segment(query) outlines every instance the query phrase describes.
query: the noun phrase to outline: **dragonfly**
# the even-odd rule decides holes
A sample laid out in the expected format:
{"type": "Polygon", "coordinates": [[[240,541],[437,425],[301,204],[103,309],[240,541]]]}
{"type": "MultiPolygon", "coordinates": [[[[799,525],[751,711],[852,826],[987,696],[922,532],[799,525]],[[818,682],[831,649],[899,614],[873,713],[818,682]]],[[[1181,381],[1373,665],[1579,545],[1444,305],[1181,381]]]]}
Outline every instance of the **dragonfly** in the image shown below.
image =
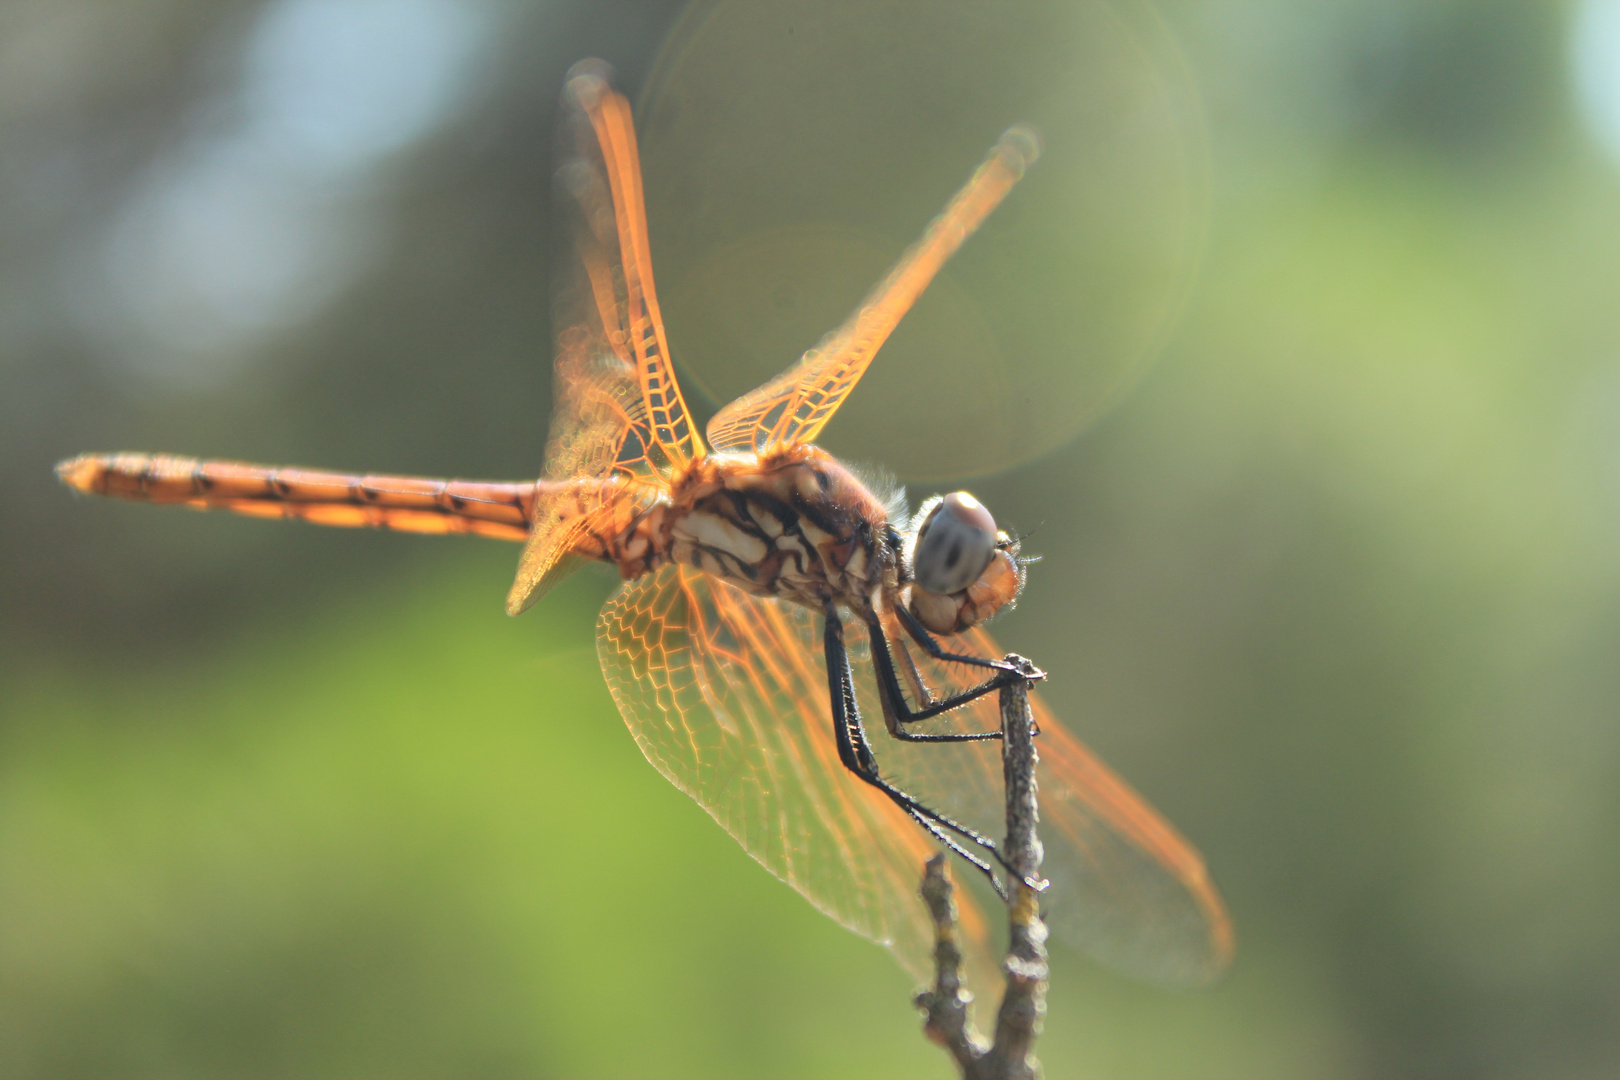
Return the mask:
{"type": "MultiPolygon", "coordinates": [[[[491,482],[357,474],[139,453],[85,454],[57,465],[59,478],[79,492],[329,525],[485,536],[524,543],[506,611],[519,615],[579,565],[605,561],[623,578],[597,618],[598,659],[612,697],[646,759],[725,828],[754,859],[842,925],[886,946],[919,982],[929,975],[935,933],[916,894],[922,864],[943,845],[995,883],[999,854],[989,832],[1002,809],[997,688],[1027,672],[1011,666],[982,624],[1014,604],[1027,579],[1019,544],[969,492],[936,496],[908,515],[903,493],[842,463],[814,443],[915,299],[1038,157],[1039,141],[1024,127],[1012,127],[849,318],[779,376],[719,409],[700,437],[675,375],[654,283],[632,110],[600,62],[582,62],[567,77],[558,120],[555,222],[567,235],[553,273],[554,409],[539,480],[491,482]],[[867,730],[874,703],[884,732],[867,730]]],[[[1196,986],[1219,976],[1234,953],[1232,924],[1196,850],[1031,695],[1038,734],[1046,919],[1057,936],[1124,972],[1159,983],[1196,986]]],[[[959,925],[972,979],[995,979],[985,897],[961,891],[959,925]]]]}

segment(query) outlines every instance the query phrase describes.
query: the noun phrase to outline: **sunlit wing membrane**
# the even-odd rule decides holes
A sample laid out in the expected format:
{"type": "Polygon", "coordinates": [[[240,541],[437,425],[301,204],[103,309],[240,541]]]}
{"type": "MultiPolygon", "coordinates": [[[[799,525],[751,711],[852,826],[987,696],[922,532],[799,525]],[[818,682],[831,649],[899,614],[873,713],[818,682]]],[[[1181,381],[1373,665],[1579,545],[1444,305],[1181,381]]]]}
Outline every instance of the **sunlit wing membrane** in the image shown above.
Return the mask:
{"type": "Polygon", "coordinates": [[[623,96],[613,92],[601,75],[587,68],[569,81],[570,92],[592,122],[608,180],[617,230],[627,318],[625,332],[634,363],[653,443],[670,465],[679,467],[702,455],[703,448],[689,417],[673,369],[655,290],[637,145],[629,103],[623,96]]]}
{"type": "MultiPolygon", "coordinates": [[[[713,816],[754,858],[842,925],[889,947],[909,974],[925,982],[931,969],[932,930],[917,894],[924,863],[937,847],[902,811],[842,768],[834,740],[818,619],[806,609],[779,601],[755,598],[687,567],[670,565],[653,576],[624,583],[604,608],[598,622],[598,651],[606,681],[633,735],[650,762],[713,816]]],[[[988,923],[970,892],[961,894],[964,944],[975,986],[987,986],[997,977],[988,944],[988,923]]]]}
{"type": "Polygon", "coordinates": [[[764,385],[731,402],[712,418],[707,429],[708,442],[717,450],[731,452],[761,452],[773,446],[812,442],[849,394],[889,335],[949,258],[1005,196],[1039,154],[1039,142],[1027,128],[1015,127],[1004,135],[972,177],[845,323],[803,356],[799,362],[764,385]]]}
{"type": "MultiPolygon", "coordinates": [[[[915,823],[841,767],[834,744],[817,616],[796,605],[755,598],[686,568],[667,567],[655,577],[624,584],[604,609],[598,625],[599,656],[612,694],[644,754],[665,776],[699,802],[752,856],[843,925],[890,947],[908,973],[927,978],[933,938],[916,892],[923,861],[936,845],[915,823]]],[[[1062,727],[1033,694],[1040,731],[1038,771],[1050,923],[1056,935],[1123,972],[1182,987],[1207,982],[1225,969],[1233,949],[1231,925],[1195,851],[1137,795],[1062,727]]],[[[999,744],[902,744],[883,733],[867,637],[853,620],[846,626],[860,700],[884,774],[934,807],[991,835],[999,835],[1004,817],[999,744]]],[[[931,724],[929,730],[992,730],[1000,723],[995,694],[931,724]]],[[[972,920],[976,986],[995,978],[985,947],[983,913],[963,891],[965,920],[972,920]]],[[[920,657],[921,676],[939,691],[964,688],[976,675],[920,657]]],[[[988,635],[977,629],[955,642],[984,656],[1003,655],[988,635]]]]}
{"type": "Polygon", "coordinates": [[[597,520],[611,516],[613,508],[603,506],[596,516],[565,516],[559,508],[542,503],[529,532],[520,560],[516,579],[505,603],[508,615],[517,615],[540,599],[552,586],[590,560],[575,554],[592,533],[597,520]]]}
{"type": "MultiPolygon", "coordinates": [[[[1120,971],[1164,985],[1203,985],[1222,974],[1234,952],[1233,928],[1196,850],[1142,798],[1061,725],[1036,693],[1029,695],[1038,727],[1040,834],[1045,850],[1042,874],[1050,880],[1046,916],[1054,935],[1120,971]]],[[[879,737],[872,740],[884,774],[934,808],[997,836],[1003,815],[1003,784],[998,743],[904,744],[879,737]]],[[[918,728],[922,731],[992,730],[1000,725],[998,699],[993,693],[918,728]]],[[[964,688],[982,677],[980,672],[934,661],[914,647],[908,650],[925,680],[938,694],[964,688]]],[[[950,640],[951,649],[989,658],[1006,654],[982,628],[973,628],[950,640]]]]}
{"type": "MultiPolygon", "coordinates": [[[[556,336],[553,412],[542,477],[554,481],[605,476],[615,470],[644,483],[656,483],[701,451],[668,361],[664,332],[653,287],[635,139],[628,104],[608,86],[598,66],[584,65],[566,84],[559,115],[553,221],[562,239],[553,270],[553,320],[556,336]]],[[[578,562],[570,558],[572,531],[562,527],[560,514],[540,502],[506,607],[513,614],[527,608],[578,562]]]]}

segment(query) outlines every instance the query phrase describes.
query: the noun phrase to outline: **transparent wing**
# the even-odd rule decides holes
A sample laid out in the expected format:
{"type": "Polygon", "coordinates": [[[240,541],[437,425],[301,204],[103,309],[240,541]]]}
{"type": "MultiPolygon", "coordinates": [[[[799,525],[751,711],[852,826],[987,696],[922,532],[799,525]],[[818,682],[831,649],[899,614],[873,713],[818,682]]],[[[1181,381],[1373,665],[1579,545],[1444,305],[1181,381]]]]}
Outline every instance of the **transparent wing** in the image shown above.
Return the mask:
{"type": "MultiPolygon", "coordinates": [[[[625,583],[603,609],[598,622],[598,655],[612,695],[645,756],[665,777],[696,800],[758,861],[843,926],[889,947],[907,972],[920,982],[929,981],[933,935],[918,893],[924,862],[937,848],[925,833],[891,803],[848,773],[837,758],[817,616],[795,605],[751,596],[689,568],[671,565],[649,577],[625,583]]],[[[989,986],[997,977],[984,913],[970,893],[960,892],[964,944],[974,985],[989,986]]]]}
{"type": "MultiPolygon", "coordinates": [[[[931,967],[932,932],[916,894],[922,862],[936,847],[914,822],[841,767],[834,744],[817,616],[795,605],[755,598],[688,568],[668,567],[653,577],[624,584],[603,610],[598,627],[599,655],[608,685],[637,742],[659,771],[696,800],[762,864],[843,925],[888,946],[909,974],[926,981],[931,967]]],[[[1049,918],[1056,934],[1114,967],[1146,979],[1180,986],[1206,982],[1224,970],[1233,949],[1231,925],[1195,851],[1137,795],[1101,763],[1031,695],[1041,732],[1039,779],[1049,918]]],[[[1001,767],[997,743],[902,744],[882,732],[867,636],[852,620],[845,626],[861,702],[884,773],[924,801],[994,837],[1003,832],[1001,767]]],[[[960,890],[973,986],[994,985],[985,915],[970,891],[960,890]]],[[[933,730],[988,730],[1000,723],[994,694],[934,724],[933,730]]],[[[919,657],[920,676],[941,692],[966,687],[974,674],[919,657]]],[[[982,630],[955,639],[961,647],[990,657],[1004,654],[982,630]]]]}
{"type": "MultiPolygon", "coordinates": [[[[1038,727],[1040,835],[1045,851],[1042,873],[1051,883],[1043,904],[1054,935],[1124,973],[1163,984],[1189,986],[1207,983],[1224,972],[1234,951],[1234,934],[1222,902],[1194,848],[1140,796],[1063,727],[1036,693],[1029,695],[1038,727]]],[[[902,744],[879,737],[872,740],[885,774],[928,804],[993,836],[1002,835],[1003,791],[998,743],[902,744]]],[[[991,693],[920,729],[934,731],[994,730],[1000,724],[997,696],[991,693]]],[[[925,683],[941,694],[964,688],[983,678],[980,672],[934,661],[914,648],[909,650],[925,683]]],[[[977,626],[949,640],[950,649],[991,658],[1006,655],[987,632],[977,626]]]]}
{"type": "MultiPolygon", "coordinates": [[[[680,467],[703,454],[702,444],[693,428],[672,367],[654,285],[636,137],[628,101],[609,87],[600,64],[577,65],[567,91],[590,123],[597,157],[581,157],[606,176],[618,246],[617,278],[613,281],[621,322],[614,337],[621,335],[629,352],[645,412],[644,421],[649,438],[643,438],[640,449],[648,464],[661,471],[667,466],[680,467]]],[[[583,153],[588,154],[591,140],[581,139],[583,153]]]]}
{"type": "Polygon", "coordinates": [[[760,452],[775,446],[813,441],[855,386],[886,339],[949,258],[1003,198],[1039,154],[1038,141],[1027,128],[1016,127],[1006,132],[973,176],[844,324],[804,355],[797,364],[760,387],[731,402],[712,418],[707,429],[708,442],[719,451],[760,452]]]}
{"type": "MultiPolygon", "coordinates": [[[[628,103],[608,86],[604,64],[588,62],[576,66],[565,86],[558,122],[554,222],[561,235],[553,272],[553,321],[556,331],[553,413],[542,475],[548,481],[603,477],[615,470],[645,484],[655,484],[702,452],[670,365],[653,282],[635,137],[628,103]]],[[[584,525],[539,501],[507,606],[514,615],[534,602],[575,564],[569,552],[584,525]]]]}

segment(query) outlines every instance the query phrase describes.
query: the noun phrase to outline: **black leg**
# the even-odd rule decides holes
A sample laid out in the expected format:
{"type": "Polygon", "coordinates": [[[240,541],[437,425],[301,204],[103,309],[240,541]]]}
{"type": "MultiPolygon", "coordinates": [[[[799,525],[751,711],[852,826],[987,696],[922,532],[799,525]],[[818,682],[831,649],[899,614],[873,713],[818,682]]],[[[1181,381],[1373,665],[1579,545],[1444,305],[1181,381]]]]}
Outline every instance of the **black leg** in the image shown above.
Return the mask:
{"type": "Polygon", "coordinates": [[[988,863],[968,850],[942,827],[929,819],[915,812],[911,812],[912,818],[950,850],[962,858],[982,873],[1003,902],[1009,899],[1006,890],[988,863]]]}
{"type": "Polygon", "coordinates": [[[825,611],[824,647],[835,733],[840,760],[857,778],[878,790],[982,872],[1001,896],[1007,895],[986,861],[976,857],[947,835],[947,831],[983,850],[1004,866],[1004,861],[994,841],[930,808],[882,778],[865,735],[854,691],[852,673],[844,641],[841,621],[835,608],[829,605],[825,611]]]}
{"type": "Polygon", "coordinates": [[[888,731],[896,740],[914,742],[956,742],[998,739],[1002,737],[1000,730],[984,732],[939,734],[913,734],[904,730],[903,725],[924,720],[959,707],[1007,684],[1016,675],[1004,671],[982,684],[941,700],[926,702],[922,708],[913,711],[906,703],[896,670],[890,644],[876,615],[867,620],[872,656],[879,689],[880,702],[888,731]]]}
{"type": "Polygon", "coordinates": [[[930,702],[920,710],[912,711],[907,708],[899,694],[898,680],[893,677],[892,648],[879,622],[875,618],[868,620],[874,642],[874,657],[880,650],[885,654],[879,663],[881,672],[884,667],[890,674],[902,722],[910,722],[929,718],[949,710],[1010,683],[1016,678],[1033,682],[1043,680],[1046,674],[1038,669],[1018,667],[1002,660],[946,652],[911,613],[902,608],[895,608],[896,612],[908,633],[929,655],[937,660],[993,669],[1000,673],[983,683],[938,702],[930,702]]]}
{"type": "MultiPolygon", "coordinates": [[[[934,659],[1008,672],[1018,670],[1003,660],[946,652],[921,624],[911,612],[902,605],[896,604],[895,612],[909,635],[934,659]]],[[[1034,679],[1044,678],[1044,673],[1037,672],[1032,676],[1025,676],[1034,679]]]]}

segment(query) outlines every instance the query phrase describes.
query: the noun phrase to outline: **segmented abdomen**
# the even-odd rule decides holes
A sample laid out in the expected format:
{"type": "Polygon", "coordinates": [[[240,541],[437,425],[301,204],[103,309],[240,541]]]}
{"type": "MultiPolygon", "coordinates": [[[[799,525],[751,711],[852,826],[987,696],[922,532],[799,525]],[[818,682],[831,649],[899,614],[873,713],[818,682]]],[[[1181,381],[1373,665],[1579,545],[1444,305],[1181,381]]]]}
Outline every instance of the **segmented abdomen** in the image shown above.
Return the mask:
{"type": "Polygon", "coordinates": [[[535,482],[479,482],[379,475],[362,475],[160,455],[122,453],[82,455],[59,464],[56,471],[63,482],[83,492],[157,503],[181,504],[200,509],[222,509],[258,517],[303,519],[321,525],[382,528],[423,533],[463,533],[520,541],[526,538],[537,486],[535,482]]]}

